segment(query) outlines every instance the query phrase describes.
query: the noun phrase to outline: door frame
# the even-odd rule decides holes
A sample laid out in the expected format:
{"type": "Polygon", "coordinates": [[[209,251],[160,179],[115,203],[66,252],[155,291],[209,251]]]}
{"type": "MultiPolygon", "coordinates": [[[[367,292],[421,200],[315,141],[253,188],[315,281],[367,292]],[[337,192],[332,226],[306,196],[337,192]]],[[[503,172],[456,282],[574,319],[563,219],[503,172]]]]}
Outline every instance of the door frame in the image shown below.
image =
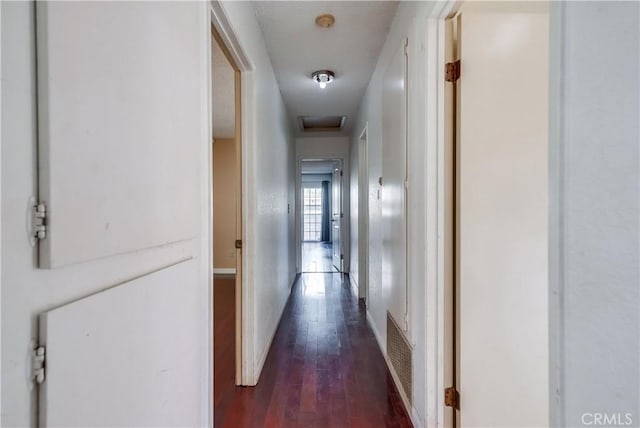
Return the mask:
{"type": "Polygon", "coordinates": [[[427,397],[427,426],[444,427],[447,409],[444,405],[444,391],[451,381],[445,374],[445,359],[451,357],[451,350],[446,345],[446,335],[450,333],[453,326],[447,318],[453,305],[449,300],[452,290],[447,283],[447,254],[445,253],[447,193],[445,187],[445,176],[451,173],[451,166],[445,162],[445,52],[445,21],[455,15],[463,2],[459,0],[445,0],[436,3],[426,19],[426,53],[425,57],[426,81],[426,93],[436,95],[427,98],[427,123],[436,124],[427,131],[425,166],[428,172],[425,193],[427,216],[427,236],[434,238],[426,241],[427,266],[435,266],[435,269],[427,269],[427,280],[425,297],[426,319],[427,379],[426,383],[427,397]]]}
{"type": "MultiPolygon", "coordinates": [[[[236,301],[236,325],[236,347],[240,349],[240,356],[236,355],[236,383],[240,385],[255,385],[254,356],[254,324],[255,314],[252,309],[254,300],[253,286],[254,282],[251,266],[254,252],[250,241],[246,236],[253,236],[253,203],[255,192],[252,168],[247,167],[251,164],[255,146],[253,112],[255,108],[253,93],[254,83],[253,71],[255,66],[241,45],[238,37],[228,17],[222,2],[215,0],[209,6],[208,27],[212,29],[208,34],[209,43],[213,43],[213,32],[217,33],[218,41],[236,72],[235,82],[236,90],[236,117],[240,119],[240,126],[236,123],[236,157],[241,176],[238,182],[239,190],[237,202],[241,214],[236,219],[236,228],[241,230],[242,254],[240,264],[236,268],[240,268],[240,289],[236,301]]],[[[206,405],[209,409],[211,421],[213,421],[213,366],[214,362],[213,337],[214,332],[213,319],[213,272],[209,293],[209,314],[207,340],[209,352],[208,365],[212,370],[209,381],[208,401],[206,405]]],[[[213,110],[213,86],[211,64],[209,57],[208,72],[209,86],[208,101],[211,111],[213,110]]],[[[210,227],[213,232],[213,216],[210,215],[210,227]]],[[[211,207],[213,202],[212,188],[209,195],[211,207]]],[[[213,237],[211,243],[211,260],[213,260],[213,237]]],[[[213,181],[213,172],[211,167],[209,181],[213,181]]]]}
{"type": "MultiPolygon", "coordinates": [[[[242,156],[242,116],[241,112],[242,106],[241,93],[242,95],[241,78],[241,71],[225,45],[216,29],[212,25],[212,36],[215,42],[220,48],[234,72],[234,113],[235,119],[234,128],[234,149],[236,170],[234,180],[236,198],[235,205],[235,240],[242,242],[242,201],[240,195],[242,195],[242,168],[241,164],[242,156]]],[[[235,385],[242,385],[242,361],[241,357],[242,353],[242,277],[242,248],[236,245],[235,250],[235,330],[235,385]]],[[[215,279],[215,266],[214,268],[214,281],[215,279]]]]}
{"type": "MultiPolygon", "coordinates": [[[[427,236],[426,251],[427,265],[436,267],[428,270],[425,296],[427,365],[426,382],[427,400],[427,426],[445,427],[444,389],[449,385],[445,377],[444,362],[446,357],[445,336],[452,324],[447,324],[446,311],[452,307],[446,299],[446,272],[444,244],[445,239],[445,209],[446,205],[445,178],[452,166],[445,163],[445,50],[445,21],[455,16],[463,5],[463,0],[445,0],[435,3],[426,19],[426,65],[426,94],[436,94],[427,98],[427,123],[436,125],[427,131],[425,166],[429,172],[424,194],[427,207],[427,236]]],[[[561,304],[563,285],[558,273],[558,260],[561,224],[558,206],[562,205],[560,200],[561,174],[558,160],[561,149],[561,120],[558,119],[561,101],[561,76],[564,70],[560,46],[562,39],[564,4],[549,4],[549,36],[550,40],[549,75],[550,94],[549,102],[549,243],[549,423],[553,426],[560,426],[562,421],[561,400],[557,391],[561,390],[561,375],[558,368],[561,360],[561,304]]]]}
{"type": "Polygon", "coordinates": [[[370,307],[369,267],[369,164],[368,122],[365,122],[364,128],[359,136],[358,143],[358,245],[358,279],[359,297],[364,298],[366,307],[370,307]]]}
{"type": "MultiPolygon", "coordinates": [[[[302,187],[302,161],[340,161],[343,174],[341,200],[343,213],[344,215],[346,204],[348,200],[345,194],[345,179],[349,173],[345,157],[329,155],[322,155],[300,156],[296,156],[296,175],[295,198],[295,211],[296,267],[296,273],[302,273],[302,253],[301,249],[302,241],[302,218],[303,202],[301,197],[302,187]]],[[[350,239],[346,243],[349,245],[345,245],[345,239],[344,238],[345,232],[350,230],[345,226],[347,222],[344,220],[348,217],[343,216],[341,227],[341,243],[344,256],[343,263],[343,271],[340,273],[348,273],[349,254],[350,246],[350,239]]]]}

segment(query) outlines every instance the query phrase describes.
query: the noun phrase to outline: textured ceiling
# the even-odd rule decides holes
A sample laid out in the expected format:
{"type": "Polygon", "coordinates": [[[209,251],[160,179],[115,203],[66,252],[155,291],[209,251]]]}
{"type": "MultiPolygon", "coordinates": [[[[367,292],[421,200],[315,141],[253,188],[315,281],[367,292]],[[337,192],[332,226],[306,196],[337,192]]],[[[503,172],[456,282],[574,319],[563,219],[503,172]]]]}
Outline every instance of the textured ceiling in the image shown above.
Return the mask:
{"type": "Polygon", "coordinates": [[[323,133],[314,135],[349,135],[361,99],[364,94],[397,7],[397,1],[255,1],[253,4],[259,21],[282,94],[298,136],[312,136],[300,129],[298,115],[347,115],[345,127],[339,132],[323,133]],[[335,72],[336,79],[323,90],[311,80],[312,72],[320,69],[329,69],[335,72]],[[315,17],[327,13],[334,14],[336,21],[332,28],[321,28],[315,25],[315,17]]]}
{"type": "Polygon", "coordinates": [[[235,129],[235,92],[234,71],[223,52],[217,43],[213,39],[212,44],[212,66],[213,88],[213,135],[214,139],[234,138],[235,129]]]}

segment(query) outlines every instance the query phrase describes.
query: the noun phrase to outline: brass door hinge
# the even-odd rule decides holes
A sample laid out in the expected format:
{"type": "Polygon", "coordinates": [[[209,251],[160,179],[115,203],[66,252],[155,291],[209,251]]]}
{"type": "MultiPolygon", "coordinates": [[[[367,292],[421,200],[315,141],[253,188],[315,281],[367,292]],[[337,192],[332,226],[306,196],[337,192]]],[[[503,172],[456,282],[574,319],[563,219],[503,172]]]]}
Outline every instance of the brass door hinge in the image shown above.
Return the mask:
{"type": "Polygon", "coordinates": [[[450,82],[454,82],[460,79],[460,60],[456,60],[458,61],[450,62],[445,64],[445,81],[450,82]]]}
{"type": "Polygon", "coordinates": [[[240,240],[236,240],[235,243],[235,248],[238,249],[242,249],[242,241],[240,240]]]}
{"type": "Polygon", "coordinates": [[[452,407],[457,410],[459,410],[460,400],[458,391],[453,387],[449,387],[445,389],[444,399],[445,407],[452,407]]]}

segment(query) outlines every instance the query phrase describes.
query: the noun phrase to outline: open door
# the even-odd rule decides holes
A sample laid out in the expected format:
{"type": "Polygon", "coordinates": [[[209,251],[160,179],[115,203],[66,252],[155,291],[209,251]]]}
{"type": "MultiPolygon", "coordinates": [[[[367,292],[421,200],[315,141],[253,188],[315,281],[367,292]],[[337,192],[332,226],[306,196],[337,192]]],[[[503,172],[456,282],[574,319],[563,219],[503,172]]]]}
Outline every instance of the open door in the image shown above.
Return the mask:
{"type": "Polygon", "coordinates": [[[236,356],[235,360],[236,376],[236,385],[243,385],[242,374],[242,353],[243,307],[242,303],[243,293],[243,239],[244,241],[242,214],[242,156],[241,93],[241,73],[238,67],[233,62],[235,69],[234,77],[235,113],[235,138],[236,172],[235,182],[236,188],[236,215],[235,219],[236,247],[236,334],[236,356]]]}
{"type": "Polygon", "coordinates": [[[342,197],[343,173],[342,166],[338,165],[333,171],[332,184],[332,225],[331,230],[332,250],[333,252],[332,257],[333,265],[339,272],[343,272],[343,260],[344,258],[342,244],[342,224],[343,214],[342,197]]]}
{"type": "Polygon", "coordinates": [[[243,274],[242,270],[243,262],[242,182],[242,111],[241,98],[242,90],[241,85],[242,79],[241,71],[217,30],[212,26],[213,43],[217,45],[218,49],[214,49],[214,68],[224,67],[228,69],[228,73],[222,73],[213,81],[214,104],[213,108],[214,112],[213,129],[215,139],[217,132],[221,132],[224,143],[232,145],[235,159],[228,163],[233,164],[233,169],[227,181],[219,183],[220,187],[224,187],[228,190],[233,189],[234,201],[214,195],[214,206],[224,206],[234,212],[222,224],[215,224],[217,228],[225,229],[226,239],[220,249],[228,253],[230,245],[234,245],[231,253],[233,258],[231,271],[235,276],[235,315],[235,385],[242,385],[242,322],[243,274]],[[229,78],[229,73],[233,73],[233,77],[229,78]],[[230,242],[233,236],[235,242],[230,242]]]}

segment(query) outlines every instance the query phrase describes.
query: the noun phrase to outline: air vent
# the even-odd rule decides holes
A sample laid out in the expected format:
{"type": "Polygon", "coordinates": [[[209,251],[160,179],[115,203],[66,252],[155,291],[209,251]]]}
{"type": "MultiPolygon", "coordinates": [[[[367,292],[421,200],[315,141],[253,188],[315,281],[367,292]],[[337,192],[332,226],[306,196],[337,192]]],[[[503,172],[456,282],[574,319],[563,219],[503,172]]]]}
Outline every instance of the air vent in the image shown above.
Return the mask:
{"type": "Polygon", "coordinates": [[[387,312],[387,354],[392,365],[400,382],[405,395],[410,403],[412,402],[412,348],[399,327],[389,312],[387,312]]]}
{"type": "Polygon", "coordinates": [[[346,116],[301,116],[299,117],[301,129],[306,132],[340,131],[343,127],[346,121],[346,116]]]}

